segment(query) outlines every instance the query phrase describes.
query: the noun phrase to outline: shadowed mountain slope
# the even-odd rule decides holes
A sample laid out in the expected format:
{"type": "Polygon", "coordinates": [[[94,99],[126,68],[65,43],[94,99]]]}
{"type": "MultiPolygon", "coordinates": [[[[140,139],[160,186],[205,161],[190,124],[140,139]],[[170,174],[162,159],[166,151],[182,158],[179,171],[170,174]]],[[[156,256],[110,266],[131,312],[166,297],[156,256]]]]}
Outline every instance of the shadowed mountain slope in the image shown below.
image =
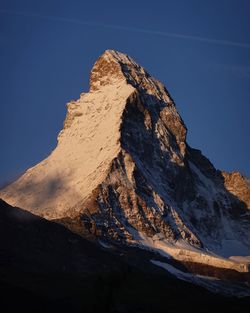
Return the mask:
{"type": "Polygon", "coordinates": [[[120,256],[117,252],[110,253],[72,233],[60,225],[45,220],[20,209],[11,207],[1,199],[0,204],[0,278],[1,308],[2,312],[77,312],[156,312],[177,312],[184,309],[190,309],[194,312],[209,312],[216,310],[220,310],[248,312],[249,298],[241,299],[223,297],[211,293],[199,287],[178,280],[164,270],[152,265],[146,266],[145,256],[140,256],[140,252],[135,252],[133,259],[131,252],[129,257],[120,256]]]}

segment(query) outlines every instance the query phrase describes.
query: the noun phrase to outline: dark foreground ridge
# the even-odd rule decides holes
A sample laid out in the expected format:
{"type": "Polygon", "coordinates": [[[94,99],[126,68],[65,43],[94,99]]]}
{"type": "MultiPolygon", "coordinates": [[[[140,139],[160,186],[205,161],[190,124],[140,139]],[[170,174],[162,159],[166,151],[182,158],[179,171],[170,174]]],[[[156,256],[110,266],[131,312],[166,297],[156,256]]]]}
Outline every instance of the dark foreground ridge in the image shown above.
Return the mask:
{"type": "Polygon", "coordinates": [[[134,249],[121,255],[114,248],[113,252],[107,252],[100,247],[69,231],[63,226],[46,220],[21,209],[12,207],[0,200],[0,281],[1,303],[1,312],[80,312],[122,312],[181,312],[185,311],[198,312],[249,312],[250,298],[241,299],[221,296],[211,293],[200,287],[178,280],[173,276],[149,263],[141,251],[134,249]],[[131,255],[126,257],[126,253],[131,255]]]}

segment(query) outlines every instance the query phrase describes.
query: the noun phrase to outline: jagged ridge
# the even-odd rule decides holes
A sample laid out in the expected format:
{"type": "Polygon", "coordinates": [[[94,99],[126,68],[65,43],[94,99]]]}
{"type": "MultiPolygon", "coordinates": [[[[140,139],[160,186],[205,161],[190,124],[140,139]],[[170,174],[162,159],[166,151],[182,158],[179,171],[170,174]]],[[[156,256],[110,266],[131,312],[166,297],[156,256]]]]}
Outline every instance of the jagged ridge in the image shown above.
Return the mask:
{"type": "Polygon", "coordinates": [[[151,238],[150,246],[160,246],[163,252],[174,253],[171,245],[187,244],[183,249],[195,251],[211,251],[224,257],[250,255],[249,183],[242,177],[240,181],[232,180],[230,175],[219,171],[197,150],[190,148],[186,142],[187,129],[176,109],[174,102],[163,84],[152,77],[139,65],[127,55],[108,49],[96,62],[90,75],[90,93],[82,94],[79,100],[69,103],[64,128],[58,138],[58,145],[49,157],[25,173],[20,179],[1,191],[0,196],[10,203],[51,219],[59,219],[77,232],[115,242],[148,245],[144,238],[151,238]],[[229,244],[232,251],[226,250],[229,244]],[[239,184],[241,192],[237,191],[239,184]]]}

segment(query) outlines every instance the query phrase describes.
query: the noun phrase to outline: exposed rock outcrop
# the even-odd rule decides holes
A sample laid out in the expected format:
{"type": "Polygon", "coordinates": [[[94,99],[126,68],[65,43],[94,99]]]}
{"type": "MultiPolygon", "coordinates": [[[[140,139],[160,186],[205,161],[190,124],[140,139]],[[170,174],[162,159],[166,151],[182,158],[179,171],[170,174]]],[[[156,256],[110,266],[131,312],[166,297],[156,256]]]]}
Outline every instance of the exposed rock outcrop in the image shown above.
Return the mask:
{"type": "Polygon", "coordinates": [[[182,241],[190,247],[208,253],[215,253],[223,257],[250,255],[250,217],[249,213],[250,195],[249,181],[238,173],[230,174],[216,170],[209,160],[198,150],[189,147],[186,141],[187,129],[176,108],[174,101],[162,83],[152,77],[139,65],[127,55],[108,49],[96,62],[90,75],[90,93],[80,95],[80,99],[68,104],[68,111],[64,126],[58,137],[58,145],[48,158],[29,170],[15,182],[1,191],[0,196],[11,204],[24,208],[49,219],[57,219],[79,233],[122,244],[140,244],[145,236],[158,242],[163,241],[173,245],[182,241]]]}

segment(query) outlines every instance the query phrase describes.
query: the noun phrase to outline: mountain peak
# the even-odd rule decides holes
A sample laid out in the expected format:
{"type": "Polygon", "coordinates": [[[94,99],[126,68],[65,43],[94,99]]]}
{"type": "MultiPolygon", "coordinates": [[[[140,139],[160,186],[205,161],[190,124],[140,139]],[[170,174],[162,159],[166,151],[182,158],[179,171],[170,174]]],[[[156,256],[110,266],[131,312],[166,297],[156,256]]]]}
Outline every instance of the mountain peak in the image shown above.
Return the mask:
{"type": "MultiPolygon", "coordinates": [[[[162,83],[148,74],[145,69],[125,54],[112,50],[106,50],[94,64],[90,77],[90,92],[82,94],[78,100],[70,102],[63,130],[60,134],[57,147],[46,159],[30,169],[16,181],[2,190],[0,196],[9,203],[50,219],[68,219],[71,228],[77,227],[77,232],[86,232],[105,240],[132,244],[140,242],[157,247],[178,256],[178,249],[169,249],[169,244],[174,245],[185,242],[188,248],[182,248],[189,256],[193,247],[204,250],[205,259],[211,260],[206,251],[211,251],[225,257],[236,256],[227,254],[228,237],[234,244],[236,253],[239,246],[242,255],[250,255],[249,210],[249,187],[244,178],[226,175],[215,169],[209,160],[202,155],[200,151],[193,149],[186,144],[186,127],[177,110],[173,100],[162,83]]],[[[239,268],[230,261],[224,263],[220,259],[212,260],[214,264],[239,268]]],[[[192,257],[201,261],[197,250],[192,257]]]]}
{"type": "Polygon", "coordinates": [[[95,63],[92,69],[90,77],[90,91],[92,92],[100,90],[103,86],[112,85],[117,83],[121,81],[125,81],[130,84],[141,92],[151,94],[155,96],[160,100],[173,104],[172,100],[164,85],[159,81],[152,77],[147,71],[128,55],[114,50],[106,50],[98,59],[95,63]]]}
{"type": "Polygon", "coordinates": [[[123,80],[125,80],[125,77],[122,72],[121,69],[120,63],[122,59],[125,59],[125,55],[120,53],[113,50],[106,50],[98,59],[95,63],[92,69],[90,77],[90,91],[93,92],[98,90],[107,85],[111,85],[118,81],[123,80]]]}
{"type": "Polygon", "coordinates": [[[142,158],[145,152],[145,157],[154,150],[147,152],[148,148],[155,149],[161,154],[163,150],[168,151],[168,159],[175,164],[184,165],[184,159],[186,152],[186,128],[176,109],[173,101],[163,84],[148,74],[143,68],[127,55],[113,50],[106,50],[94,64],[90,77],[90,92],[82,94],[78,100],[69,102],[67,106],[67,113],[63,128],[58,137],[58,144],[55,150],[44,160],[29,170],[15,182],[0,192],[1,196],[11,204],[25,208],[49,218],[62,216],[72,207],[90,195],[93,190],[104,180],[114,159],[123,151],[133,154],[133,150],[141,149],[140,153],[142,158]],[[46,198],[46,203],[42,201],[46,198]]]}
{"type": "MultiPolygon", "coordinates": [[[[96,91],[107,85],[111,85],[123,80],[127,81],[129,83],[135,87],[137,87],[141,84],[144,79],[151,77],[145,70],[145,69],[129,56],[127,54],[123,53],[113,50],[105,50],[105,52],[98,58],[93,67],[91,72],[90,79],[90,91],[96,91]]],[[[158,84],[161,82],[157,82],[158,84]]]]}

